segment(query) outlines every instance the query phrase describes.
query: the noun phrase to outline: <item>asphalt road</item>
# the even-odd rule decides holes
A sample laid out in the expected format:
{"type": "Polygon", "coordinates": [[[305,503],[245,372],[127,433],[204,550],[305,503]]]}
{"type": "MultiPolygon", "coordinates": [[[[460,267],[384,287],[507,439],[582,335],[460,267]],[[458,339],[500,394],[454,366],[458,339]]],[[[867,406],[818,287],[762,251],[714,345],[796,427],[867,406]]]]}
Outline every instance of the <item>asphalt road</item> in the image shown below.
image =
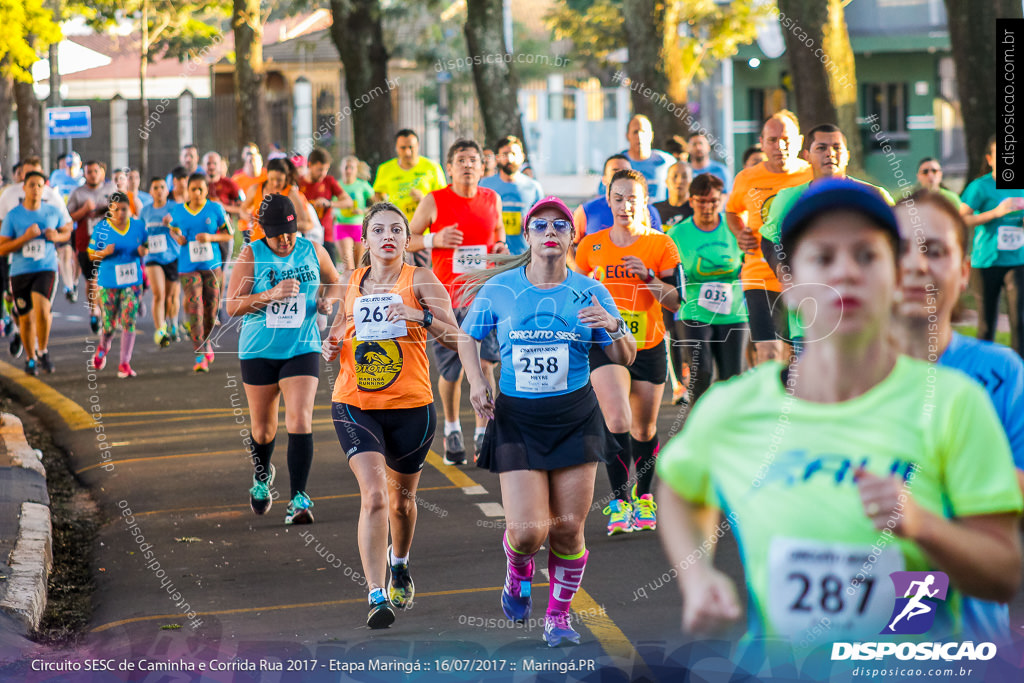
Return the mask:
{"type": "MultiPolygon", "coordinates": [[[[184,341],[162,351],[153,343],[150,319],[141,322],[133,363],[137,378],[116,378],[117,338],[106,368],[93,377],[87,365],[95,346],[84,307],[58,299],[50,351],[58,370],[39,379],[60,394],[42,397],[73,427],[60,436],[71,452],[72,468],[91,492],[105,517],[95,558],[95,613],[81,652],[53,654],[53,663],[84,656],[125,661],[250,663],[288,661],[304,681],[311,662],[327,680],[338,680],[336,669],[353,668],[379,657],[434,674],[422,680],[524,680],[534,662],[576,662],[581,677],[592,667],[625,680],[655,669],[683,642],[679,635],[680,600],[676,586],[658,579],[668,566],[654,532],[606,538],[601,510],[609,493],[606,476],[600,471],[587,531],[590,559],[581,592],[574,603],[583,636],[581,646],[549,650],[542,640],[542,622],[520,626],[507,623],[498,604],[504,575],[503,516],[497,475],[474,467],[454,468],[441,463],[442,436],[439,430],[418,492],[419,518],[410,562],[418,593],[413,609],[401,612],[391,629],[371,632],[365,625],[367,607],[356,540],[359,490],[339,447],[330,417],[330,391],[338,367],[323,367],[314,416],[315,458],[308,491],[315,502],[313,525],[285,527],[283,497],[262,517],[252,514],[247,501],[252,469],[243,444],[249,425],[232,328],[217,332],[220,346],[209,375],[192,374],[190,346],[184,341]]],[[[283,414],[274,459],[287,498],[286,437],[283,414]]],[[[681,411],[666,401],[659,431],[665,435],[681,426],[681,411]]],[[[535,616],[543,618],[548,578],[537,576],[535,616]]],[[[466,394],[463,421],[468,436],[473,424],[466,394]]],[[[219,679],[251,675],[246,670],[211,673],[219,679]]],[[[736,559],[733,545],[723,543],[723,557],[736,559]]],[[[539,568],[546,566],[546,552],[540,552],[539,568]]],[[[4,358],[19,370],[23,361],[4,358]]]]}
{"type": "MultiPolygon", "coordinates": [[[[185,341],[162,351],[153,344],[151,320],[142,320],[133,363],[138,378],[116,378],[117,339],[106,369],[92,377],[87,365],[95,344],[83,306],[59,299],[50,350],[58,371],[32,384],[46,406],[70,425],[58,437],[70,450],[73,469],[90,490],[105,519],[95,557],[95,612],[84,645],[74,652],[42,653],[33,667],[78,666],[74,680],[349,680],[605,680],[681,680],[686,669],[706,672],[692,680],[726,680],[737,668],[729,641],[690,641],[679,633],[681,600],[675,582],[661,578],[668,567],[655,532],[607,538],[601,509],[610,488],[601,470],[586,531],[590,560],[574,608],[580,618],[581,646],[548,649],[542,641],[542,622],[517,626],[505,621],[498,602],[504,575],[501,499],[497,476],[474,467],[454,468],[440,463],[441,431],[420,482],[418,525],[410,561],[417,592],[414,608],[401,612],[391,629],[371,632],[365,625],[367,607],[356,541],[359,490],[340,450],[330,418],[330,390],[338,368],[323,368],[314,417],[315,458],[308,492],[315,502],[315,524],[292,528],[283,524],[285,500],[278,500],[266,516],[254,516],[247,503],[252,469],[243,443],[249,424],[232,327],[218,333],[220,349],[208,375],[192,374],[191,346],[185,341]],[[115,668],[114,672],[87,673],[87,668],[115,668]],[[398,670],[371,670],[381,662],[398,670]]],[[[718,546],[718,564],[738,581],[743,579],[735,544],[728,534],[718,546]]],[[[684,412],[664,400],[658,429],[663,441],[679,429],[684,412]]],[[[287,497],[286,438],[283,415],[275,455],[279,485],[287,497]]],[[[546,576],[536,576],[534,616],[542,618],[547,594],[546,576]]],[[[26,663],[27,680],[70,680],[67,673],[33,672],[26,663]]],[[[473,430],[467,395],[461,420],[468,435],[473,430]]],[[[546,566],[546,552],[540,552],[539,568],[546,566]]]]}

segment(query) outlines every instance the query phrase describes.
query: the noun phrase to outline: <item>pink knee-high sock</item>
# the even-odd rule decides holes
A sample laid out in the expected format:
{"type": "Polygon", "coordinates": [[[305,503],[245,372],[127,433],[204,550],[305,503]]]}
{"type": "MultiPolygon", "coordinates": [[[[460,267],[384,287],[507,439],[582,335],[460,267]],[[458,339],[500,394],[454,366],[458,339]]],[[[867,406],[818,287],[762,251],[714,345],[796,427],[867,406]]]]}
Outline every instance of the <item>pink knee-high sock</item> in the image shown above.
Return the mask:
{"type": "Polygon", "coordinates": [[[503,547],[507,560],[506,590],[511,590],[510,584],[512,580],[523,581],[528,581],[532,580],[534,569],[534,563],[533,559],[536,553],[525,554],[518,551],[509,544],[508,537],[507,532],[503,537],[503,547]]]}
{"type": "Polygon", "coordinates": [[[123,331],[119,353],[119,363],[122,365],[130,363],[131,358],[132,356],[136,333],[134,332],[123,331]]]}
{"type": "Polygon", "coordinates": [[[569,612],[572,599],[580,587],[589,552],[585,550],[577,555],[568,558],[557,555],[554,551],[549,550],[549,562],[548,567],[550,576],[549,595],[549,603],[546,611],[548,615],[565,614],[569,612]]]}

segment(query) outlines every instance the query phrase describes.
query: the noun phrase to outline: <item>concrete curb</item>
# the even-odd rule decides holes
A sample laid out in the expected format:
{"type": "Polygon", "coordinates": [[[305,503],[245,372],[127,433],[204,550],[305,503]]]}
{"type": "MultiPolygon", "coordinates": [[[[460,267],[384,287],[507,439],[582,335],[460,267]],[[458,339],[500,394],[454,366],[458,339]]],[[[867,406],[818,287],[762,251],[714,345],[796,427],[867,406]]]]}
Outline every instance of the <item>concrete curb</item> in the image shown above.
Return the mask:
{"type": "MultiPolygon", "coordinates": [[[[17,540],[9,558],[10,573],[0,599],[0,611],[10,615],[22,628],[25,635],[38,628],[46,607],[48,579],[52,566],[52,527],[49,506],[33,502],[22,502],[19,515],[17,540]]],[[[0,416],[0,436],[6,448],[10,466],[31,470],[45,479],[46,473],[37,451],[28,446],[21,420],[17,416],[5,413],[0,416]]]]}
{"type": "Polygon", "coordinates": [[[48,577],[52,566],[52,529],[49,507],[36,503],[24,502],[21,507],[18,541],[11,555],[11,575],[0,608],[20,623],[27,633],[39,627],[46,606],[48,577]]]}
{"type": "Polygon", "coordinates": [[[22,422],[17,416],[9,413],[2,413],[0,417],[0,438],[5,444],[12,466],[25,468],[34,471],[45,478],[46,473],[37,451],[29,446],[26,439],[22,422]]]}

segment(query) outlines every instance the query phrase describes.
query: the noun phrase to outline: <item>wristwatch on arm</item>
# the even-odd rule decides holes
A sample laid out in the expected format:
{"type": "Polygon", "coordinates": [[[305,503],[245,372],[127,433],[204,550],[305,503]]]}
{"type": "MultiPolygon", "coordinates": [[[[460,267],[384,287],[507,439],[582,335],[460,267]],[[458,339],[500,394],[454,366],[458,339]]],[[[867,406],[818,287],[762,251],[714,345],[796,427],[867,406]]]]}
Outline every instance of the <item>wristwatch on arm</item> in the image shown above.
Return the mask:
{"type": "Polygon", "coordinates": [[[608,332],[609,337],[613,342],[623,337],[627,334],[627,330],[625,322],[622,318],[617,318],[618,325],[617,329],[611,332],[608,332]]]}

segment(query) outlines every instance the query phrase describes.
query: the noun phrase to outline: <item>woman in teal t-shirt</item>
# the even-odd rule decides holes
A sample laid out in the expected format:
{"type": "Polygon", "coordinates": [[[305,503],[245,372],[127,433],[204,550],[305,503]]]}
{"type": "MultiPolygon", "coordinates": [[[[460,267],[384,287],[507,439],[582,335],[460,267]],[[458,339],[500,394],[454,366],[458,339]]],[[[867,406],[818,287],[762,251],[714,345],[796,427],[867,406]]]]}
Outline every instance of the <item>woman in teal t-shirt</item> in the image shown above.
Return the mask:
{"type": "MultiPolygon", "coordinates": [[[[1018,190],[998,189],[996,185],[997,161],[995,138],[989,140],[986,160],[992,172],[973,180],[961,195],[962,203],[960,209],[968,228],[974,228],[974,239],[971,257],[972,265],[979,275],[979,313],[977,337],[987,341],[994,341],[1001,292],[1004,288],[1007,274],[1012,273],[1018,292],[1024,292],[1024,199],[1024,192],[1018,190]]],[[[1016,351],[1024,357],[1024,296],[1016,296],[1017,315],[1009,317],[1015,326],[1016,351]]]]}
{"type": "Polygon", "coordinates": [[[743,256],[721,213],[723,180],[710,174],[701,174],[691,182],[689,199],[695,214],[667,232],[677,246],[685,273],[686,287],[686,300],[677,315],[676,327],[678,338],[690,348],[690,385],[688,389],[691,403],[696,401],[710,386],[714,369],[717,365],[719,380],[729,379],[741,372],[747,331],[747,313],[740,281],[743,256]]]}

